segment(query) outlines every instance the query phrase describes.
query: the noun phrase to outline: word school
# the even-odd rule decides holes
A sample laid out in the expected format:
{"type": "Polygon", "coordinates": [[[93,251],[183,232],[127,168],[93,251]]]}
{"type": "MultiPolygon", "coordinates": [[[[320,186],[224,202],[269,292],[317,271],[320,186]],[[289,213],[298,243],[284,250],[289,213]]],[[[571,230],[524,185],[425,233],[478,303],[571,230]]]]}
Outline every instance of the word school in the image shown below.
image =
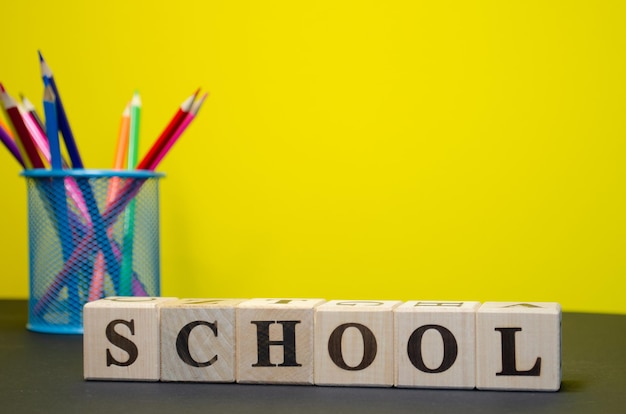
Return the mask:
{"type": "Polygon", "coordinates": [[[112,297],[88,303],[84,308],[84,377],[88,380],[112,380],[222,382],[320,385],[325,386],[364,386],[418,388],[439,388],[558,391],[561,381],[561,305],[550,302],[486,302],[386,301],[299,299],[182,299],[161,297],[112,297]]]}

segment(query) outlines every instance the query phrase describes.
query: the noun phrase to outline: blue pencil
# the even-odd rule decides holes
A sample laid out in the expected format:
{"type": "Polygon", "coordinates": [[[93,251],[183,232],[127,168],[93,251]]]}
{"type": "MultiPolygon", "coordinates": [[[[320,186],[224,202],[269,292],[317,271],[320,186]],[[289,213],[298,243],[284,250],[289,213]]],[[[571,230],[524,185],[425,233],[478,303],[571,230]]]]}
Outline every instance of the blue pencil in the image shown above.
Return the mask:
{"type": "Polygon", "coordinates": [[[51,85],[46,85],[44,92],[44,110],[46,121],[45,126],[50,148],[51,164],[52,169],[57,170],[62,169],[62,165],[60,145],[58,134],[58,129],[56,105],[56,98],[51,85]]]}
{"type": "MultiPolygon", "coordinates": [[[[120,270],[120,266],[113,253],[111,242],[106,233],[106,229],[99,211],[98,206],[92,188],[87,180],[79,179],[77,182],[80,189],[83,194],[93,226],[96,241],[104,254],[107,269],[113,280],[117,289],[119,282],[120,270]]],[[[45,85],[50,85],[55,96],[57,113],[58,127],[63,137],[68,154],[69,154],[73,169],[83,169],[84,167],[69,124],[59,92],[54,79],[52,71],[43,58],[41,52],[39,52],[40,65],[42,77],[45,85]]]]}
{"type": "MultiPolygon", "coordinates": [[[[70,257],[74,248],[73,237],[72,230],[69,223],[69,212],[67,204],[67,196],[65,190],[65,179],[62,177],[52,177],[51,194],[48,195],[55,219],[56,223],[58,237],[61,245],[63,260],[67,261],[70,257]]],[[[56,109],[55,96],[51,86],[49,84],[45,86],[43,103],[44,109],[46,134],[49,142],[51,163],[52,170],[62,170],[62,161],[58,133],[57,114],[56,109]]],[[[78,283],[77,278],[72,278],[68,283],[68,298],[72,302],[74,307],[80,307],[82,304],[79,296],[78,283]]],[[[80,323],[80,320],[75,312],[71,312],[70,315],[73,324],[80,323]]]]}
{"type": "Polygon", "coordinates": [[[57,113],[58,127],[63,136],[64,142],[72,164],[72,168],[76,169],[80,169],[84,168],[69,122],[55,81],[51,70],[43,58],[41,52],[39,52],[40,65],[42,77],[45,85],[50,84],[55,96],[57,113]]]}

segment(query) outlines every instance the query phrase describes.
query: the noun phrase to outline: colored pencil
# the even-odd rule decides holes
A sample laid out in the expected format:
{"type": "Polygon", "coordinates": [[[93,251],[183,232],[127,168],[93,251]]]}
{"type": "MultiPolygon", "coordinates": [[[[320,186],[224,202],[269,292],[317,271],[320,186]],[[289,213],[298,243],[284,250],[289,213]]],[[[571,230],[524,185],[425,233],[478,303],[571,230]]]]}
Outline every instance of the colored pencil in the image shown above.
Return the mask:
{"type": "MultiPolygon", "coordinates": [[[[63,258],[67,261],[73,249],[72,240],[69,236],[64,236],[64,233],[69,234],[70,227],[68,218],[67,199],[65,188],[70,189],[69,182],[62,178],[52,178],[53,182],[54,197],[53,208],[56,217],[58,228],[58,234],[61,242],[63,258]]],[[[46,120],[46,134],[48,138],[50,153],[50,161],[52,170],[62,170],[62,165],[58,133],[56,107],[54,93],[49,85],[45,87],[43,103],[46,120]]]]}
{"type": "MultiPolygon", "coordinates": [[[[130,118],[130,104],[127,104],[122,114],[118,134],[114,158],[113,170],[122,170],[126,164],[129,138],[130,118]]],[[[103,297],[104,283],[104,270],[105,266],[103,253],[99,251],[94,262],[94,269],[89,290],[89,302],[103,297]]],[[[107,207],[113,202],[119,190],[120,181],[119,177],[111,177],[108,186],[106,202],[107,207]]],[[[112,237],[112,229],[109,227],[107,231],[108,236],[112,237]]],[[[115,254],[121,258],[122,254],[116,249],[115,254]]]]}
{"type": "Polygon", "coordinates": [[[128,147],[127,168],[133,170],[137,165],[138,161],[140,121],[141,111],[141,100],[139,94],[135,91],[130,104],[130,117],[129,136],[128,147]]]}
{"type": "Polygon", "coordinates": [[[47,85],[44,90],[44,99],[43,97],[44,110],[46,121],[46,133],[48,140],[50,155],[50,162],[53,170],[62,170],[62,165],[60,145],[58,134],[57,114],[56,107],[56,101],[54,93],[51,86],[47,85]]]}
{"type": "Polygon", "coordinates": [[[48,142],[45,131],[41,130],[36,122],[26,110],[18,103],[17,106],[24,123],[32,138],[34,144],[41,157],[42,162],[44,163],[44,167],[50,163],[50,151],[48,142]]]}
{"type": "MultiPolygon", "coordinates": [[[[134,234],[135,218],[135,208],[136,200],[133,198],[129,203],[124,216],[122,255],[119,295],[124,296],[131,295],[132,283],[133,257],[134,234]]],[[[127,167],[131,170],[136,167],[138,160],[139,134],[140,128],[141,102],[139,95],[136,91],[131,101],[130,126],[127,167]]]]}
{"type": "Polygon", "coordinates": [[[0,92],[4,109],[14,129],[14,134],[17,138],[15,142],[18,144],[22,157],[27,168],[44,168],[44,165],[38,153],[30,133],[24,122],[16,102],[6,91],[3,85],[0,83],[0,92]]]}
{"type": "MultiPolygon", "coordinates": [[[[58,134],[58,128],[55,102],[56,98],[50,84],[44,88],[44,107],[46,119],[46,127],[47,131],[45,135],[40,133],[38,129],[33,126],[31,121],[31,128],[29,128],[35,138],[35,142],[40,151],[55,170],[59,170],[67,166],[67,165],[61,154],[60,144],[58,134]]],[[[91,222],[89,213],[81,191],[73,178],[69,177],[64,180],[66,189],[71,199],[75,206],[80,212],[84,220],[89,223],[91,222]]]]}
{"type": "Polygon", "coordinates": [[[188,114],[168,141],[159,153],[152,164],[149,167],[150,170],[155,170],[158,165],[171,149],[176,142],[189,125],[196,117],[201,107],[208,95],[208,93],[206,93],[194,103],[188,114]]]}
{"type": "Polygon", "coordinates": [[[40,130],[43,131],[46,129],[44,124],[31,101],[25,96],[23,94],[19,94],[20,98],[23,107],[31,117],[38,125],[40,130]]]}
{"type": "Polygon", "coordinates": [[[198,89],[197,91],[183,102],[174,116],[150,149],[137,166],[137,169],[142,170],[151,170],[150,166],[153,165],[156,158],[171,137],[187,115],[188,114],[199,91],[198,89]]]}
{"type": "Polygon", "coordinates": [[[2,126],[0,126],[0,139],[2,142],[17,161],[24,169],[25,165],[21,154],[19,149],[17,145],[10,135],[8,131],[2,126]]]}
{"type": "MultiPolygon", "coordinates": [[[[68,188],[68,192],[75,197],[76,193],[72,194],[72,189],[71,182],[61,177],[51,177],[52,185],[52,193],[49,197],[56,223],[57,229],[57,233],[61,246],[62,255],[64,261],[68,260],[74,248],[69,218],[70,211],[68,209],[67,197],[65,189],[68,188]]],[[[49,160],[53,171],[59,171],[63,168],[59,141],[55,97],[51,87],[49,85],[44,88],[44,94],[43,103],[46,120],[45,124],[49,147],[49,160]]],[[[81,306],[77,278],[72,278],[68,284],[68,296],[73,306],[81,306]]],[[[71,311],[72,323],[80,323],[80,316],[71,311]]]]}
{"type": "Polygon", "coordinates": [[[123,169],[126,162],[128,150],[129,133],[130,125],[130,104],[127,104],[122,114],[118,134],[118,139],[116,144],[114,162],[113,168],[116,170],[120,170],[123,169]]]}
{"type": "Polygon", "coordinates": [[[56,97],[57,115],[58,124],[65,143],[65,146],[70,157],[72,168],[79,169],[84,168],[82,160],[79,153],[61,98],[52,71],[45,61],[40,51],[39,54],[41,74],[44,82],[44,85],[48,83],[50,84],[56,97]]]}
{"type": "Polygon", "coordinates": [[[0,119],[0,128],[3,128],[8,135],[14,140],[15,138],[11,129],[3,120],[1,116],[0,119]]]}
{"type": "MultiPolygon", "coordinates": [[[[115,151],[113,167],[114,170],[123,170],[126,163],[129,141],[130,119],[130,104],[127,104],[122,114],[120,122],[117,141],[115,151]]],[[[110,181],[106,201],[107,205],[111,204],[117,195],[119,190],[120,180],[118,177],[113,177],[110,181]]]]}
{"type": "MultiPolygon", "coordinates": [[[[119,264],[115,258],[111,244],[106,233],[106,229],[101,216],[90,184],[85,180],[78,180],[77,184],[83,196],[97,242],[104,255],[107,269],[116,283],[119,283],[119,264]]],[[[56,100],[57,118],[59,129],[62,135],[74,169],[80,169],[84,168],[77,148],[74,139],[52,72],[40,53],[39,53],[41,73],[45,85],[50,85],[54,93],[56,100]]]]}

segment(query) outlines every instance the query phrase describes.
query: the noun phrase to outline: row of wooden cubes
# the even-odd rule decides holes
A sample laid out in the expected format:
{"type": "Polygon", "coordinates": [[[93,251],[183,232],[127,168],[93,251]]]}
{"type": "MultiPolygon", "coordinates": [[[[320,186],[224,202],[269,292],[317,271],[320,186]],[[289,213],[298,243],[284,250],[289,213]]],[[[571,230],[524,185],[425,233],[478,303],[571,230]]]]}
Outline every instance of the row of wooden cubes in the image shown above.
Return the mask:
{"type": "Polygon", "coordinates": [[[561,387],[561,308],[558,303],[476,302],[325,300],[317,299],[197,299],[113,297],[89,303],[84,307],[84,378],[91,380],[181,381],[370,386],[556,391],[561,387]]]}

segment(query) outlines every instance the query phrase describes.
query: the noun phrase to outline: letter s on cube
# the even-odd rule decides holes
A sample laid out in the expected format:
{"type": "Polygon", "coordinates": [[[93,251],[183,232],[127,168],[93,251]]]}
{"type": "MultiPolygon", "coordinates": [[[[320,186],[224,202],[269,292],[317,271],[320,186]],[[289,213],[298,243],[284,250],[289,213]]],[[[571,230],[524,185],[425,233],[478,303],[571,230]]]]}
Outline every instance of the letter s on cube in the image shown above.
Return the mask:
{"type": "Polygon", "coordinates": [[[165,297],[111,297],[88,303],[84,306],[84,333],[83,337],[84,357],[84,378],[88,380],[118,380],[159,381],[160,377],[159,329],[160,325],[158,306],[173,299],[165,297]]]}

